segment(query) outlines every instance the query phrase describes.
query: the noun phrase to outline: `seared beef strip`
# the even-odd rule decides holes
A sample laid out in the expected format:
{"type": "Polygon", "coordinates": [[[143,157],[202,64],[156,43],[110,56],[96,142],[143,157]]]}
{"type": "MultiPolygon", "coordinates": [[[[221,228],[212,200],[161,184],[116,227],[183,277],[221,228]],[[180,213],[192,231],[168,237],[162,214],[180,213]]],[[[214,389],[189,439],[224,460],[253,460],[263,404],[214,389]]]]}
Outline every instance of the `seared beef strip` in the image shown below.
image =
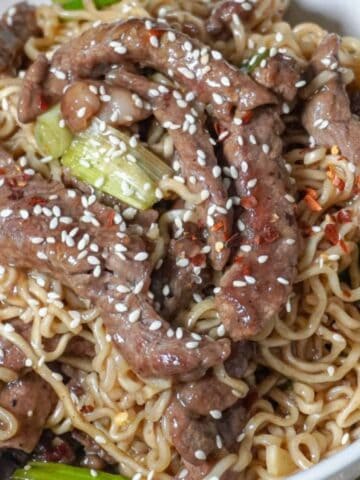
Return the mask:
{"type": "Polygon", "coordinates": [[[7,440],[0,442],[0,448],[12,448],[21,450],[28,453],[32,452],[36,446],[41,435],[47,419],[56,403],[56,396],[49,384],[36,374],[32,372],[12,382],[7,383],[0,392],[0,406],[14,415],[18,423],[18,428],[16,434],[7,440]]]}
{"type": "Polygon", "coordinates": [[[35,269],[51,275],[74,290],[77,294],[90,300],[101,310],[107,331],[133,369],[142,376],[154,376],[165,377],[174,376],[201,375],[210,367],[224,361],[229,354],[229,343],[226,339],[215,342],[205,338],[196,342],[186,330],[181,340],[170,336],[169,325],[159,317],[146,295],[150,284],[150,264],[147,259],[150,246],[131,226],[127,227],[121,215],[97,202],[94,196],[86,197],[75,191],[69,191],[59,182],[48,182],[39,175],[29,176],[19,171],[9,159],[1,169],[1,177],[4,181],[0,189],[0,262],[13,264],[20,268],[35,269]],[[18,193],[14,201],[14,190],[18,193]]]}
{"type": "Polygon", "coordinates": [[[36,36],[41,33],[36,21],[36,12],[35,7],[31,6],[26,2],[21,2],[8,9],[1,18],[0,25],[0,73],[15,74],[17,69],[20,67],[23,60],[23,53],[24,45],[31,36],[36,36]]]}
{"type": "Polygon", "coordinates": [[[330,147],[336,144],[340,149],[341,153],[356,165],[360,165],[360,120],[352,115],[349,98],[340,73],[334,67],[339,65],[338,53],[340,44],[340,40],[338,36],[334,34],[330,34],[324,38],[314,55],[311,61],[311,71],[314,76],[327,74],[327,78],[320,88],[306,101],[302,117],[303,125],[318,145],[324,145],[330,147]]]}
{"type": "MultiPolygon", "coordinates": [[[[233,451],[236,446],[236,439],[243,429],[249,413],[245,400],[240,400],[233,392],[232,388],[213,377],[206,377],[195,383],[179,386],[166,412],[166,418],[168,423],[172,443],[179,452],[185,462],[202,467],[208,466],[207,461],[211,462],[218,451],[225,447],[227,451],[233,451]]],[[[242,378],[248,366],[248,361],[252,358],[254,351],[245,341],[233,345],[232,352],[232,362],[238,357],[239,363],[236,368],[236,374],[242,378]]],[[[225,368],[234,369],[230,363],[225,362],[225,368]]]]}
{"type": "Polygon", "coordinates": [[[222,0],[212,9],[211,14],[206,24],[207,31],[214,36],[225,35],[223,33],[230,34],[230,25],[234,20],[234,16],[237,16],[244,23],[250,20],[253,14],[252,9],[248,9],[249,3],[241,2],[234,0],[222,0]]]}
{"type": "Polygon", "coordinates": [[[205,245],[201,238],[200,232],[196,225],[192,223],[186,223],[184,226],[184,232],[179,238],[171,239],[168,247],[166,256],[161,267],[152,274],[152,290],[161,307],[161,314],[166,318],[171,319],[180,311],[187,308],[192,300],[194,294],[201,293],[211,281],[211,273],[206,264],[206,255],[202,252],[205,245]],[[179,266],[178,262],[186,258],[190,262],[185,266],[179,266]]]}
{"type": "Polygon", "coordinates": [[[181,104],[182,95],[177,91],[172,91],[162,85],[157,84],[141,76],[120,69],[109,74],[107,78],[114,83],[119,84],[135,92],[150,103],[154,109],[153,113],[162,126],[166,127],[174,142],[182,172],[187,181],[188,188],[194,192],[206,192],[208,196],[197,208],[201,219],[207,218],[208,230],[208,243],[211,249],[210,256],[214,269],[219,270],[223,269],[229,257],[229,249],[225,248],[225,244],[230,234],[232,226],[232,209],[227,206],[228,197],[220,176],[214,176],[214,169],[219,169],[213,147],[210,141],[210,136],[203,126],[203,122],[199,115],[189,103],[181,104]],[[179,125],[183,128],[175,128],[179,125]]]}
{"type": "Polygon", "coordinates": [[[224,60],[219,52],[212,51],[209,47],[194,42],[184,34],[147,20],[132,19],[127,21],[101,25],[88,30],[79,37],[61,46],[55,53],[51,61],[51,69],[44,55],[39,57],[28,71],[19,106],[19,117],[22,122],[29,122],[42,112],[44,101],[55,103],[60,100],[65,86],[79,79],[96,79],[108,72],[113,65],[122,65],[128,62],[135,63],[143,67],[150,67],[161,72],[180,83],[189,92],[194,92],[201,102],[211,104],[216,116],[225,119],[231,118],[235,108],[239,107],[242,110],[251,110],[260,105],[276,103],[276,98],[268,91],[255,83],[252,79],[224,60]],[[65,80],[59,79],[59,72],[65,74],[65,80]],[[189,45],[187,51],[184,44],[189,45]]]}
{"type": "Polygon", "coordinates": [[[299,65],[294,58],[278,52],[277,54],[267,59],[264,66],[260,66],[255,68],[251,75],[258,83],[271,90],[287,102],[290,102],[294,100],[298,93],[298,89],[297,85],[300,79],[301,70],[299,65]]]}
{"type": "Polygon", "coordinates": [[[241,199],[241,208],[238,223],[242,243],[232,265],[223,276],[220,283],[221,289],[216,298],[216,304],[225,327],[234,340],[241,340],[257,333],[267,321],[285,304],[295,278],[298,250],[297,242],[298,236],[293,204],[294,200],[288,192],[287,177],[281,156],[282,144],[280,137],[283,127],[278,114],[272,110],[264,108],[256,110],[249,120],[241,125],[230,124],[229,135],[223,142],[224,154],[228,162],[239,170],[239,175],[235,182],[237,193],[241,199]]]}

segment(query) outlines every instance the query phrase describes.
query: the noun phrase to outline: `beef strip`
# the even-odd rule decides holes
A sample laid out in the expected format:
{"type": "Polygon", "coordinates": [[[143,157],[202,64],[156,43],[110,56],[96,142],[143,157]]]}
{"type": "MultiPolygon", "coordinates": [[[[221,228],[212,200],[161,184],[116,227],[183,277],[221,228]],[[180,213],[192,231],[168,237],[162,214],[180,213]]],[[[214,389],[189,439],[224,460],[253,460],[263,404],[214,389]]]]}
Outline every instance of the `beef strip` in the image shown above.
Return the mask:
{"type": "Polygon", "coordinates": [[[314,139],[317,144],[329,147],[336,145],[340,148],[341,153],[356,165],[360,165],[360,122],[358,118],[352,115],[349,98],[340,73],[332,68],[339,64],[338,53],[340,44],[340,40],[338,36],[334,34],[330,34],[324,38],[311,60],[310,65],[312,75],[315,76],[328,72],[328,77],[324,84],[307,99],[302,117],[302,121],[305,128],[314,139]]]}
{"type": "MultiPolygon", "coordinates": [[[[20,372],[25,366],[26,357],[18,346],[0,336],[0,366],[10,369],[16,372],[20,372]]],[[[84,356],[93,357],[95,353],[93,344],[79,336],[74,336],[69,342],[64,353],[70,355],[75,355],[80,357],[84,356]]],[[[30,341],[32,324],[26,324],[19,319],[10,322],[16,332],[28,341],[30,341]]],[[[51,351],[55,350],[59,339],[57,335],[51,338],[44,339],[43,343],[46,351],[51,351]]]]}
{"type": "Polygon", "coordinates": [[[244,341],[242,342],[233,342],[231,348],[231,353],[225,362],[224,365],[226,372],[229,376],[239,379],[243,378],[244,374],[248,367],[250,361],[255,357],[256,349],[256,345],[254,342],[244,341]]]}
{"type": "Polygon", "coordinates": [[[127,226],[120,214],[115,215],[113,210],[97,202],[95,198],[83,196],[75,191],[69,191],[60,183],[47,181],[37,174],[30,177],[22,172],[8,159],[1,168],[1,177],[4,181],[0,191],[0,262],[13,264],[20,268],[30,268],[49,274],[74,290],[77,294],[90,300],[101,310],[106,328],[123,355],[135,371],[142,376],[200,376],[210,367],[224,361],[229,353],[229,340],[212,341],[205,337],[196,342],[186,330],[181,340],[169,336],[169,325],[158,316],[146,294],[150,285],[150,264],[147,260],[147,242],[131,226],[127,226]]]}
{"type": "MultiPolygon", "coordinates": [[[[245,2],[241,2],[234,0],[222,0],[215,5],[211,12],[211,14],[206,24],[206,28],[209,33],[214,36],[224,35],[229,36],[231,33],[230,26],[233,21],[234,16],[239,17],[243,23],[247,23],[253,16],[253,11],[248,9],[244,5],[245,2]]],[[[248,3],[245,5],[252,5],[248,3]]]]}
{"type": "Polygon", "coordinates": [[[194,465],[201,466],[209,457],[217,454],[224,447],[230,452],[236,445],[236,439],[244,427],[248,415],[243,402],[234,395],[231,388],[213,377],[208,377],[196,382],[179,387],[178,392],[173,398],[165,414],[168,423],[171,441],[184,460],[194,465]]]}
{"type": "Polygon", "coordinates": [[[193,223],[185,223],[183,235],[177,239],[172,238],[168,247],[166,256],[161,267],[153,273],[151,286],[156,299],[159,303],[161,307],[161,315],[169,319],[174,317],[180,311],[188,307],[194,294],[202,292],[211,282],[211,273],[206,264],[206,257],[203,251],[205,245],[201,238],[199,230],[193,223]],[[188,265],[184,266],[179,266],[178,261],[184,258],[190,259],[188,265]]]}
{"type": "Polygon", "coordinates": [[[18,422],[18,429],[15,435],[10,439],[0,442],[0,448],[12,448],[21,450],[28,453],[32,452],[38,442],[47,419],[56,403],[56,395],[48,384],[41,377],[31,372],[16,380],[5,385],[0,392],[0,406],[14,415],[18,422]]]}
{"type": "Polygon", "coordinates": [[[42,110],[44,102],[56,103],[61,98],[65,86],[77,79],[96,79],[108,72],[113,65],[135,63],[143,67],[150,67],[161,72],[180,83],[187,91],[195,93],[202,102],[210,104],[218,117],[229,119],[236,107],[249,111],[260,105],[277,102],[275,97],[268,91],[255,83],[252,79],[224,60],[219,52],[214,52],[208,47],[197,43],[184,34],[147,20],[132,19],[127,21],[101,25],[88,30],[79,37],[61,46],[55,53],[51,61],[51,70],[45,57],[40,55],[27,73],[19,105],[19,119],[23,122],[32,121],[42,110]],[[59,79],[59,72],[64,72],[65,79],[59,79]],[[185,44],[189,46],[189,52],[185,48],[185,44]]]}
{"type": "Polygon", "coordinates": [[[265,65],[259,66],[255,68],[251,75],[258,83],[271,90],[287,102],[290,102],[294,100],[298,93],[297,83],[300,79],[301,70],[299,65],[294,58],[278,52],[277,54],[267,59],[265,65]]]}
{"type": "Polygon", "coordinates": [[[220,176],[215,176],[213,172],[217,165],[217,160],[210,140],[210,136],[204,127],[203,122],[194,108],[186,102],[182,104],[180,100],[182,96],[179,91],[171,91],[167,88],[150,81],[144,77],[120,69],[112,72],[107,76],[108,80],[134,91],[149,102],[153,107],[153,113],[162,126],[168,127],[168,131],[174,142],[183,174],[186,179],[189,189],[195,192],[207,191],[209,196],[197,208],[200,218],[212,218],[208,222],[208,243],[211,249],[210,254],[212,265],[216,270],[222,270],[229,258],[229,249],[224,247],[232,227],[232,209],[227,207],[228,197],[220,176]],[[216,224],[220,228],[213,228],[216,224]],[[174,128],[181,125],[183,128],[174,128]],[[193,133],[190,127],[194,129],[193,133]]]}
{"type": "Polygon", "coordinates": [[[0,23],[0,73],[15,74],[17,69],[21,66],[23,59],[23,51],[26,41],[32,36],[36,36],[41,33],[36,21],[36,11],[35,7],[31,6],[26,2],[22,2],[15,5],[6,11],[2,17],[0,23]]]}
{"type": "Polygon", "coordinates": [[[231,266],[222,277],[220,284],[221,290],[216,296],[216,304],[223,322],[233,340],[242,340],[260,331],[263,325],[284,305],[290,292],[295,277],[298,251],[298,234],[292,197],[288,194],[289,186],[283,162],[281,158],[282,144],[280,137],[283,127],[277,112],[266,108],[260,108],[241,125],[232,124],[228,126],[229,136],[224,140],[223,149],[227,161],[238,169],[239,175],[235,182],[236,191],[241,198],[238,223],[241,235],[241,245],[231,266]]]}

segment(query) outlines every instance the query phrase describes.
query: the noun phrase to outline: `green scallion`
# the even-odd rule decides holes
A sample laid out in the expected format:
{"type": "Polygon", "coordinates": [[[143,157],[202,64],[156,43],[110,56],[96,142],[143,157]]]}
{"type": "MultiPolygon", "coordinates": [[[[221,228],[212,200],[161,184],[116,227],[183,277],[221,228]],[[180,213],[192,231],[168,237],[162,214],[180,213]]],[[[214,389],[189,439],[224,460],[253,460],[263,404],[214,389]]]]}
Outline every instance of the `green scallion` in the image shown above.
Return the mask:
{"type": "Polygon", "coordinates": [[[255,54],[247,60],[241,65],[241,69],[246,73],[249,74],[253,72],[257,67],[259,67],[262,61],[268,59],[270,55],[270,49],[265,49],[264,52],[255,54]]]}
{"type": "Polygon", "coordinates": [[[50,463],[32,462],[22,469],[16,470],[12,476],[12,480],[94,480],[95,477],[98,480],[129,480],[125,477],[120,475],[115,475],[103,472],[96,471],[85,468],[76,467],[57,463],[50,463]]]}
{"type": "Polygon", "coordinates": [[[170,167],[154,154],[138,142],[133,142],[128,135],[108,126],[104,131],[100,131],[99,123],[96,119],[87,130],[76,135],[61,160],[63,165],[69,168],[72,174],[79,179],[93,186],[101,191],[111,195],[136,208],[144,210],[149,208],[160,199],[158,185],[160,180],[166,176],[170,176],[174,173],[170,167]]]}
{"type": "MultiPolygon", "coordinates": [[[[54,3],[59,4],[60,4],[63,9],[70,10],[80,10],[84,8],[83,1],[84,0],[53,0],[54,3]]],[[[107,7],[119,2],[119,0],[95,0],[94,2],[96,7],[99,9],[107,7]]]]}
{"type": "Polygon", "coordinates": [[[37,117],[35,125],[35,137],[38,147],[42,154],[56,158],[60,158],[71,143],[73,137],[71,132],[65,125],[61,125],[62,116],[61,115],[60,106],[56,105],[43,114],[37,117]]]}

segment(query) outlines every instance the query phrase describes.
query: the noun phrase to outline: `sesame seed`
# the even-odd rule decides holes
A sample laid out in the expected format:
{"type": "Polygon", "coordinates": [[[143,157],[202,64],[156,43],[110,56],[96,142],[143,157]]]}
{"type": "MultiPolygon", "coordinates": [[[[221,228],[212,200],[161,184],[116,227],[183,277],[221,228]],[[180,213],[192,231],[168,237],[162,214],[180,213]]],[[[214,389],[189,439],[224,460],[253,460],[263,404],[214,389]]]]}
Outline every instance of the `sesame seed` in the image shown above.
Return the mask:
{"type": "Polygon", "coordinates": [[[223,97],[219,94],[217,93],[213,93],[212,95],[213,99],[216,104],[221,105],[225,102],[224,101],[223,97]]]}
{"type": "Polygon", "coordinates": [[[223,447],[223,443],[220,435],[216,435],[216,444],[218,449],[221,449],[223,447]]]}
{"type": "Polygon", "coordinates": [[[133,310],[129,315],[128,319],[130,323],[134,323],[138,321],[139,320],[141,315],[141,310],[139,309],[135,309],[137,310],[133,310]]]}
{"type": "Polygon", "coordinates": [[[288,238],[290,239],[286,239],[286,243],[289,245],[294,245],[296,241],[295,240],[295,239],[288,238]]]}
{"type": "Polygon", "coordinates": [[[244,277],[247,283],[251,285],[255,284],[256,283],[256,279],[252,276],[246,275],[244,277]]]}
{"type": "Polygon", "coordinates": [[[306,85],[306,81],[305,80],[301,80],[295,83],[295,85],[296,88],[301,88],[305,86],[306,85]]]}
{"type": "Polygon", "coordinates": [[[340,255],[336,254],[330,254],[332,255],[328,255],[328,259],[331,261],[338,261],[340,259],[340,255]]]}
{"type": "Polygon", "coordinates": [[[101,444],[105,444],[106,442],[106,441],[105,437],[104,437],[100,435],[96,435],[95,438],[94,437],[96,443],[101,444]]]}
{"type": "Polygon", "coordinates": [[[258,260],[258,263],[262,264],[267,262],[268,258],[269,258],[268,255],[263,255],[259,256],[257,260],[258,260]]]}
{"type": "Polygon", "coordinates": [[[6,218],[12,215],[13,214],[13,210],[6,208],[8,209],[4,209],[0,211],[0,215],[2,218],[6,218]]]}
{"type": "Polygon", "coordinates": [[[282,112],[285,114],[289,114],[290,112],[290,108],[288,104],[287,103],[283,103],[282,108],[282,112]]]}
{"type": "Polygon", "coordinates": [[[275,36],[275,40],[278,42],[282,42],[284,38],[284,36],[281,32],[277,32],[275,36]]]}
{"type": "Polygon", "coordinates": [[[334,334],[333,335],[333,339],[334,341],[344,343],[345,341],[344,337],[341,335],[337,333],[336,333],[334,334]]]}
{"type": "Polygon", "coordinates": [[[122,303],[118,303],[116,304],[115,305],[115,310],[120,313],[123,313],[127,311],[128,309],[126,305],[122,303]]]}
{"type": "Polygon", "coordinates": [[[289,194],[285,194],[284,198],[288,201],[288,202],[293,203],[295,202],[295,198],[291,195],[289,194]]]}
{"type": "Polygon", "coordinates": [[[222,412],[219,410],[210,410],[210,412],[209,412],[211,417],[215,419],[219,419],[222,418],[222,412]]]}
{"type": "Polygon", "coordinates": [[[341,444],[344,445],[349,442],[350,438],[350,436],[348,432],[347,432],[342,436],[341,440],[341,444]]]}
{"type": "Polygon", "coordinates": [[[221,337],[225,335],[225,326],[222,324],[217,327],[217,334],[220,338],[221,337]]]}
{"type": "Polygon", "coordinates": [[[335,370],[334,366],[329,366],[327,369],[327,371],[329,375],[330,376],[334,376],[335,372],[335,370]]]}
{"type": "Polygon", "coordinates": [[[185,258],[181,258],[177,260],[176,263],[177,266],[184,268],[188,266],[190,262],[189,263],[189,259],[185,258]]]}
{"type": "Polygon", "coordinates": [[[254,179],[249,180],[247,183],[247,188],[250,189],[255,187],[257,183],[257,179],[254,178],[254,179]]]}
{"type": "Polygon", "coordinates": [[[250,143],[254,145],[258,143],[257,142],[256,138],[252,133],[249,137],[249,139],[250,143]]]}
{"type": "Polygon", "coordinates": [[[242,288],[246,286],[247,284],[247,283],[241,280],[234,280],[233,282],[233,286],[237,288],[242,288]]]}
{"type": "Polygon", "coordinates": [[[78,118],[83,118],[85,116],[86,112],[86,107],[81,107],[81,108],[77,110],[76,114],[78,118]]]}
{"type": "Polygon", "coordinates": [[[188,349],[194,349],[198,348],[199,344],[199,342],[195,341],[189,341],[191,342],[186,342],[185,347],[188,349]]]}
{"type": "Polygon", "coordinates": [[[148,258],[149,254],[146,252],[141,252],[137,253],[134,257],[134,260],[137,261],[144,261],[148,258]]]}
{"type": "Polygon", "coordinates": [[[202,450],[196,450],[194,453],[195,458],[199,460],[206,460],[206,455],[204,451],[202,450]]]}
{"type": "Polygon", "coordinates": [[[176,36],[174,32],[170,31],[168,31],[167,35],[168,39],[170,42],[174,42],[176,40],[176,36]]]}
{"type": "Polygon", "coordinates": [[[242,161],[241,164],[241,169],[243,173],[246,173],[248,170],[248,165],[246,161],[242,161]]]}
{"type": "Polygon", "coordinates": [[[37,252],[36,256],[40,259],[43,260],[48,260],[48,256],[43,252],[39,251],[41,252],[37,252]]]}
{"type": "Polygon", "coordinates": [[[221,60],[222,59],[222,55],[219,51],[213,50],[211,52],[211,57],[212,55],[213,59],[217,60],[221,60]]]}
{"type": "Polygon", "coordinates": [[[195,75],[188,69],[184,67],[181,67],[178,69],[179,73],[180,73],[188,79],[194,79],[195,77],[195,75]]]}
{"type": "Polygon", "coordinates": [[[289,285],[289,281],[283,277],[277,277],[278,284],[279,283],[285,285],[289,285]]]}
{"type": "Polygon", "coordinates": [[[98,265],[100,264],[100,260],[97,257],[93,256],[89,256],[87,259],[88,263],[91,265],[96,266],[94,265],[98,265]]]}
{"type": "Polygon", "coordinates": [[[162,325],[162,322],[159,320],[155,320],[150,324],[149,329],[151,331],[155,331],[160,329],[162,325]]]}
{"type": "Polygon", "coordinates": [[[270,152],[270,148],[269,145],[265,144],[263,144],[262,147],[263,152],[266,154],[268,154],[270,152]]]}
{"type": "Polygon", "coordinates": [[[241,251],[248,253],[252,250],[251,246],[249,245],[241,245],[241,248],[240,246],[241,251]]]}

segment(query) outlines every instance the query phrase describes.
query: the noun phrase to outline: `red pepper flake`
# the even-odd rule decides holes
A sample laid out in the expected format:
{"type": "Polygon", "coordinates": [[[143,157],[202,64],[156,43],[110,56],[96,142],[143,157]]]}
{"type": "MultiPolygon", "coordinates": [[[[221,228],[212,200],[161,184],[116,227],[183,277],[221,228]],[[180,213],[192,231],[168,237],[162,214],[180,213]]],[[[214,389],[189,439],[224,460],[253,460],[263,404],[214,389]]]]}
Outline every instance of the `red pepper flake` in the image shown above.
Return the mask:
{"type": "Polygon", "coordinates": [[[116,211],[112,210],[108,212],[105,224],[106,227],[110,227],[114,225],[115,212],[116,211]]]}
{"type": "Polygon", "coordinates": [[[242,120],[245,125],[249,123],[252,119],[254,114],[253,111],[249,110],[251,111],[247,111],[242,114],[241,117],[242,120]]]}
{"type": "Polygon", "coordinates": [[[337,222],[340,223],[350,223],[352,220],[352,212],[349,210],[341,210],[337,215],[337,222]]]}
{"type": "Polygon", "coordinates": [[[6,174],[6,169],[2,167],[0,167],[0,175],[2,175],[6,174]]]}
{"type": "Polygon", "coordinates": [[[345,183],[344,180],[339,177],[337,173],[336,167],[333,165],[329,165],[327,172],[327,173],[328,178],[332,181],[332,183],[338,190],[343,191],[345,187],[345,183]]]}
{"type": "Polygon", "coordinates": [[[90,405],[86,405],[82,406],[80,410],[81,412],[81,413],[85,414],[92,413],[94,410],[94,406],[90,405]]]}
{"type": "Polygon", "coordinates": [[[339,241],[339,235],[338,230],[335,224],[327,224],[325,228],[325,237],[328,241],[334,245],[337,245],[339,241]]]}
{"type": "Polygon", "coordinates": [[[43,112],[47,111],[49,108],[49,104],[42,95],[40,98],[39,105],[40,110],[43,112]]]}
{"type": "Polygon", "coordinates": [[[312,195],[308,193],[308,194],[305,195],[304,200],[306,203],[309,209],[314,212],[318,212],[322,211],[322,206],[318,203],[316,199],[314,199],[312,195]]]}
{"type": "Polygon", "coordinates": [[[216,222],[211,229],[212,232],[217,232],[221,230],[224,230],[224,223],[221,219],[220,221],[216,222]]]}
{"type": "Polygon", "coordinates": [[[252,196],[248,196],[241,199],[241,206],[242,206],[246,209],[251,209],[256,207],[258,203],[255,197],[251,195],[252,196]]]}
{"type": "Polygon", "coordinates": [[[349,254],[349,249],[346,243],[343,239],[340,239],[339,244],[343,251],[347,254],[349,254]]]}
{"type": "Polygon", "coordinates": [[[242,255],[237,255],[234,260],[235,263],[240,264],[244,261],[244,256],[242,255]]]}
{"type": "Polygon", "coordinates": [[[241,234],[238,232],[230,236],[226,241],[226,247],[228,248],[232,248],[238,246],[240,243],[241,238],[241,234]]]}
{"type": "Polygon", "coordinates": [[[280,235],[278,229],[273,225],[269,223],[270,224],[265,224],[261,237],[262,241],[266,243],[272,243],[278,239],[280,235]]]}
{"type": "Polygon", "coordinates": [[[318,198],[318,194],[316,190],[311,188],[307,188],[306,190],[306,194],[310,196],[312,198],[316,200],[318,198]]]}
{"type": "Polygon", "coordinates": [[[27,201],[29,205],[30,206],[34,206],[39,205],[43,206],[47,204],[47,200],[41,197],[34,196],[34,197],[29,198],[27,201]]]}
{"type": "Polygon", "coordinates": [[[190,258],[191,263],[195,266],[201,266],[205,264],[206,260],[206,258],[204,254],[197,254],[190,258]]]}

